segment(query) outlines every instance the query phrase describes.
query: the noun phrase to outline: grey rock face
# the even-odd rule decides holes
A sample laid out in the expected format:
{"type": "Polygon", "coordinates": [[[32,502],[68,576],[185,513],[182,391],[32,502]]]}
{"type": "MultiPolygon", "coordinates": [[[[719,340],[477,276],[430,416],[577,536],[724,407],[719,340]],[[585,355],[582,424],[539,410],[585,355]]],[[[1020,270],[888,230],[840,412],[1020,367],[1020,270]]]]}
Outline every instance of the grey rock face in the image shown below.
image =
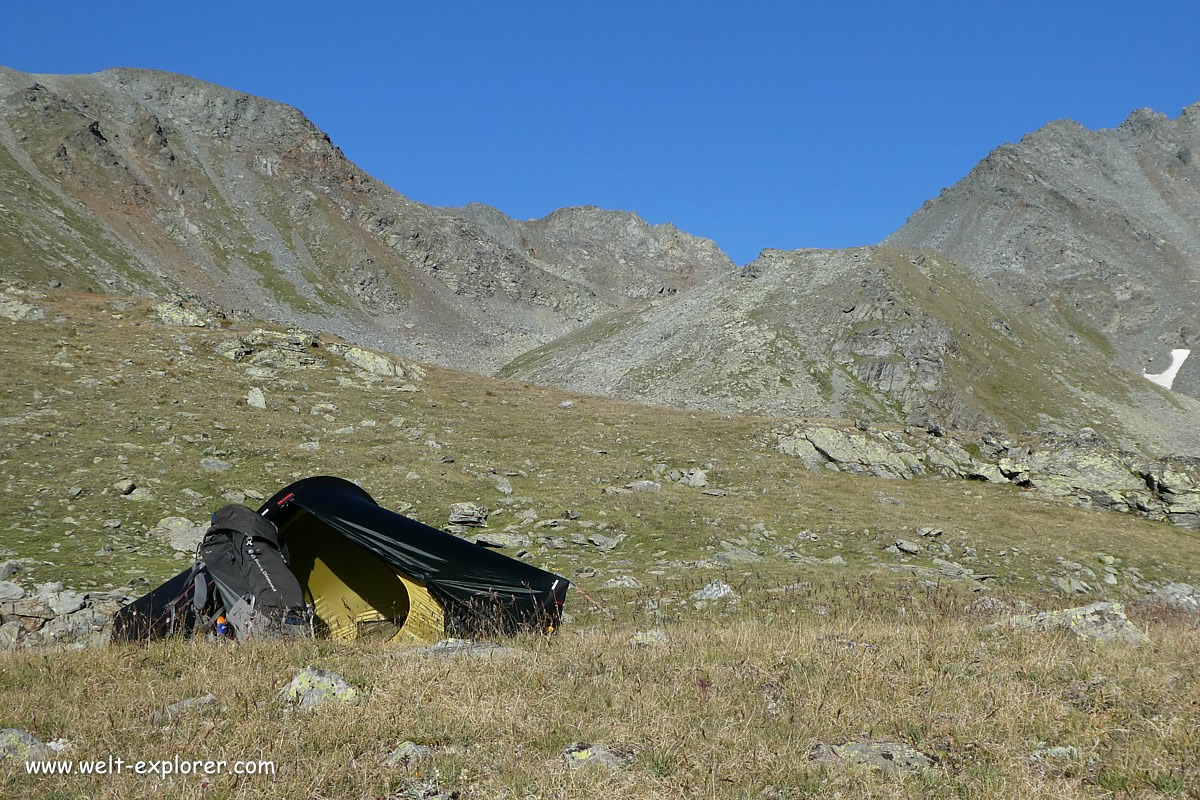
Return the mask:
{"type": "MultiPolygon", "coordinates": [[[[1093,432],[1077,434],[1042,432],[1027,434],[1020,440],[983,435],[960,443],[955,437],[932,437],[910,434],[849,431],[825,427],[814,427],[775,432],[772,443],[777,451],[796,456],[807,469],[834,468],[855,473],[894,478],[923,474],[1015,484],[1059,498],[1105,510],[1133,513],[1184,527],[1200,528],[1200,458],[1166,457],[1150,461],[1115,447],[1093,432]],[[818,443],[809,450],[798,448],[797,442],[818,443]],[[972,447],[979,457],[970,454],[965,448],[972,447]]],[[[936,539],[938,529],[919,529],[922,536],[936,539]]]]}
{"type": "MultiPolygon", "coordinates": [[[[329,139],[296,109],[182,76],[144,70],[117,69],[86,76],[29,75],[5,69],[0,74],[0,116],[13,131],[11,160],[24,172],[0,192],[5,208],[20,209],[20,225],[30,236],[85,250],[72,265],[51,257],[18,266],[32,277],[58,271],[70,286],[161,293],[170,286],[203,287],[208,301],[305,326],[319,323],[349,340],[452,366],[487,371],[605,313],[672,295],[734,266],[711,241],[689,236],[668,225],[650,225],[633,214],[589,208],[564,209],[541,220],[520,223],[488,207],[434,208],[407,200],[352,165],[329,139]],[[98,230],[129,268],[115,271],[108,250],[89,251],[85,231],[98,230]],[[132,196],[122,207],[137,223],[138,236],[110,222],[111,209],[132,196]],[[49,188],[32,202],[17,205],[17,182],[49,188]],[[36,165],[42,151],[60,154],[51,175],[36,165]],[[80,230],[56,222],[67,206],[80,230]],[[421,333],[415,336],[394,324],[400,314],[421,333]]],[[[203,310],[172,298],[159,312],[172,325],[213,327],[203,310]]],[[[394,375],[381,360],[370,356],[357,366],[368,373],[394,375]]],[[[33,313],[6,303],[0,312],[13,315],[33,313]]]]}
{"type": "MultiPolygon", "coordinates": [[[[1193,154],[1200,151],[1200,104],[1189,106],[1174,120],[1146,109],[1136,111],[1116,129],[1092,131],[1068,119],[1052,122],[1018,142],[997,148],[962,180],[928,202],[885,242],[890,245],[936,250],[964,264],[1035,307],[1070,309],[1080,323],[1110,340],[1122,364],[1135,372],[1161,373],[1171,362],[1171,348],[1196,348],[1200,334],[1193,319],[1200,300],[1200,166],[1193,154]]],[[[1200,365],[1189,358],[1175,380],[1173,390],[1200,397],[1200,365]]]]}

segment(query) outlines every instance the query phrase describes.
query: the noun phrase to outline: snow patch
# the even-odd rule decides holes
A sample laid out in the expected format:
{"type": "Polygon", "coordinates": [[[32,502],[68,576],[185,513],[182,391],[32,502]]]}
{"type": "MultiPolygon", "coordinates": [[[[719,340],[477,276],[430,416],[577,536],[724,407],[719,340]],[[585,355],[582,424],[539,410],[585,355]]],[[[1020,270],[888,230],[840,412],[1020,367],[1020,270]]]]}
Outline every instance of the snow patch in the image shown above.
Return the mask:
{"type": "Polygon", "coordinates": [[[1167,389],[1172,389],[1173,382],[1182,366],[1190,354],[1190,349],[1173,349],[1171,352],[1172,362],[1169,368],[1162,373],[1154,374],[1148,374],[1143,371],[1141,376],[1167,389]]]}

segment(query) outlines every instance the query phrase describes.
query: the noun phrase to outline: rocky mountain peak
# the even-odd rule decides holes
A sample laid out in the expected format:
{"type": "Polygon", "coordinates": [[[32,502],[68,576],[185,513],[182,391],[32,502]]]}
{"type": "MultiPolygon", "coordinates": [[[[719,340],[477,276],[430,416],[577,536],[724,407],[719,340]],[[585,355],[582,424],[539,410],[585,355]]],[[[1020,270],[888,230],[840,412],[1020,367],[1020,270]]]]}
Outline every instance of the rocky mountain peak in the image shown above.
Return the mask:
{"type": "MultiPolygon", "coordinates": [[[[1175,119],[1148,109],[1136,110],[1117,129],[1091,130],[1070,120],[1057,120],[1014,143],[998,147],[962,180],[922,206],[885,244],[939,250],[979,275],[988,276],[1031,307],[1054,307],[1069,327],[1103,344],[1128,370],[1158,373],[1171,365],[1170,350],[1185,346],[1200,296],[1200,167],[1192,155],[1200,149],[1199,104],[1188,107],[1175,119]]],[[[1172,390],[1200,396],[1200,368],[1185,365],[1172,390]]]]}

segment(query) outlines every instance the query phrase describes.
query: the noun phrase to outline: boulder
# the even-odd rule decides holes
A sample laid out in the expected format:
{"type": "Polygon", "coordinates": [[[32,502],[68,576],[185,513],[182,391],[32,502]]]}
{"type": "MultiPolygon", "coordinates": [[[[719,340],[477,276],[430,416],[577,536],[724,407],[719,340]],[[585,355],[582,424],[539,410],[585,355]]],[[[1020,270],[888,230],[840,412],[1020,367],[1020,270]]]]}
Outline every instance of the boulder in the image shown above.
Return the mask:
{"type": "Polygon", "coordinates": [[[452,503],[448,522],[452,525],[456,525],[482,527],[486,524],[489,512],[487,507],[471,502],[452,503]]]}
{"type": "Polygon", "coordinates": [[[737,596],[732,587],[720,580],[714,580],[701,589],[691,594],[691,600],[698,602],[704,602],[727,598],[731,600],[736,600],[737,596]]]}
{"type": "Polygon", "coordinates": [[[11,621],[0,625],[0,652],[6,651],[15,647],[24,630],[18,621],[11,621]]]}
{"type": "Polygon", "coordinates": [[[83,608],[86,602],[85,597],[72,590],[64,589],[61,583],[51,583],[38,586],[38,597],[46,603],[53,615],[58,616],[70,615],[83,608]]]}
{"type": "Polygon", "coordinates": [[[1186,583],[1173,583],[1154,591],[1143,598],[1142,602],[1150,604],[1159,604],[1180,611],[1194,615],[1200,615],[1200,588],[1186,583]]]}
{"type": "Polygon", "coordinates": [[[177,297],[172,298],[153,307],[154,314],[163,324],[175,326],[196,327],[205,327],[213,321],[211,316],[206,312],[185,306],[184,299],[177,297]]]}

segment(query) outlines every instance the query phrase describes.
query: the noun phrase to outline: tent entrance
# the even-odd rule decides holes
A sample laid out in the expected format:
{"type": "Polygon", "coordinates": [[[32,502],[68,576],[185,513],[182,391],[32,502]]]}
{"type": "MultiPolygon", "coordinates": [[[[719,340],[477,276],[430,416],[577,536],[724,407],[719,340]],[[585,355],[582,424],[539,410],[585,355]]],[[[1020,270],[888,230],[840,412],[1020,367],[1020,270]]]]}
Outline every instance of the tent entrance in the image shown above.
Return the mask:
{"type": "Polygon", "coordinates": [[[311,514],[303,512],[294,516],[279,532],[289,551],[291,569],[304,589],[307,601],[313,604],[317,623],[331,638],[343,641],[360,640],[429,643],[444,638],[444,609],[423,584],[403,574],[366,549],[344,538],[311,514]]]}

